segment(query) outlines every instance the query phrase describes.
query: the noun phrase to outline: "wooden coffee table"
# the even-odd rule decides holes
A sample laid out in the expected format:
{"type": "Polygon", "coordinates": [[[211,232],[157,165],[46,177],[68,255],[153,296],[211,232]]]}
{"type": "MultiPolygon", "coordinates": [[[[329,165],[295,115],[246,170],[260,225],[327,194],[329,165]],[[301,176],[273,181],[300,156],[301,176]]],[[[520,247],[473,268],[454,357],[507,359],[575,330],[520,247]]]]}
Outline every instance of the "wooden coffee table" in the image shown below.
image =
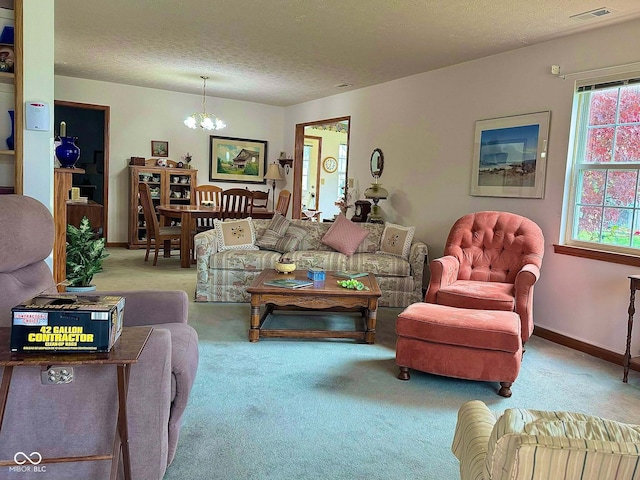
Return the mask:
{"type": "Polygon", "coordinates": [[[307,279],[307,270],[302,270],[287,274],[281,274],[272,269],[265,269],[246,290],[251,294],[251,314],[249,336],[250,342],[257,342],[260,337],[317,338],[348,338],[360,340],[370,344],[374,344],[378,300],[382,295],[373,273],[357,279],[370,289],[358,291],[340,287],[337,283],[338,278],[331,272],[326,272],[326,280],[310,286],[293,289],[264,285],[264,281],[286,278],[307,279]],[[351,330],[314,330],[292,329],[266,329],[263,324],[267,318],[278,306],[282,309],[334,311],[338,312],[353,311],[360,311],[363,316],[363,328],[351,330]],[[261,305],[265,305],[264,313],[260,315],[261,305]]]}

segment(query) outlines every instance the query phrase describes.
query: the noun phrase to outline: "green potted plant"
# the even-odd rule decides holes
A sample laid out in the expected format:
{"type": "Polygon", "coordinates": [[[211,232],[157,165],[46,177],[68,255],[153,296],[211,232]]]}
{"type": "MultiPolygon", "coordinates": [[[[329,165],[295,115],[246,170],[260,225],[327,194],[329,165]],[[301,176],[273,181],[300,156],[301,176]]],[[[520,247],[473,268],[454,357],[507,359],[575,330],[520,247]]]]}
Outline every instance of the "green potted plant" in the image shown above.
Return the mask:
{"type": "Polygon", "coordinates": [[[66,249],[67,257],[66,261],[67,291],[88,291],[96,289],[95,285],[90,285],[94,275],[102,270],[102,264],[104,259],[109,255],[105,250],[105,238],[96,239],[88,219],[85,215],[80,223],[79,228],[72,225],[67,225],[67,238],[66,249]]]}

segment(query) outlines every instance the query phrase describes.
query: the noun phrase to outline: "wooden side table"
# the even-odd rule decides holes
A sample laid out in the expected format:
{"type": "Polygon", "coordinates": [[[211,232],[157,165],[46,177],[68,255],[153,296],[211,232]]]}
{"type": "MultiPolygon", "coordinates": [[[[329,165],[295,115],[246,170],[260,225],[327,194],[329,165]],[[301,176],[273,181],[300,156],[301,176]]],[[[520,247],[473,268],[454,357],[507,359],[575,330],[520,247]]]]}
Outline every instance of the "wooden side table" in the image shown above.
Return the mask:
{"type": "Polygon", "coordinates": [[[66,279],[66,242],[67,220],[67,202],[72,185],[72,174],[83,174],[85,171],[79,168],[54,168],[54,208],[53,212],[55,232],[53,254],[53,276],[59,291],[64,291],[64,287],[59,284],[66,279]]]}
{"type": "Polygon", "coordinates": [[[636,290],[640,289],[640,275],[631,275],[628,277],[630,280],[630,300],[628,310],[628,327],[626,343],[626,348],[623,363],[624,368],[623,379],[624,384],[628,382],[628,374],[630,366],[632,362],[631,357],[631,343],[633,324],[633,319],[635,311],[635,294],[636,290]]]}
{"type": "Polygon", "coordinates": [[[71,201],[67,201],[67,223],[74,226],[79,227],[80,223],[84,216],[87,217],[93,230],[98,231],[102,230],[103,224],[103,205],[91,200],[85,203],[76,202],[69,200],[71,201]]]}
{"type": "MultiPolygon", "coordinates": [[[[119,339],[109,353],[94,353],[50,354],[46,353],[20,354],[12,353],[9,348],[10,342],[10,328],[0,328],[0,366],[5,367],[0,388],[0,434],[2,426],[12,375],[14,367],[27,366],[38,366],[61,365],[75,366],[88,365],[113,365],[117,366],[118,412],[116,434],[113,451],[109,454],[100,454],[77,457],[42,458],[41,464],[86,461],[95,461],[112,459],[110,479],[115,480],[117,476],[120,451],[122,449],[124,476],[126,480],[131,480],[131,468],[128,435],[127,412],[127,396],[131,365],[136,363],[151,333],[152,327],[132,327],[124,328],[119,339]]],[[[10,461],[0,461],[0,466],[13,466],[16,462],[10,461]]]]}

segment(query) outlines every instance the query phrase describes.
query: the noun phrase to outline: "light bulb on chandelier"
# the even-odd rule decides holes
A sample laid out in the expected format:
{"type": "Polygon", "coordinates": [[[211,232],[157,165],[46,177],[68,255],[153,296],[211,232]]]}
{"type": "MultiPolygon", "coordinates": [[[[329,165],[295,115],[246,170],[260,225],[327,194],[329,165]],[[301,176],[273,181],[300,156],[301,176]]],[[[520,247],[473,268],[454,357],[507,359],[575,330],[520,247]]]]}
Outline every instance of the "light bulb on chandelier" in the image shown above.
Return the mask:
{"type": "Polygon", "coordinates": [[[226,127],[224,121],[219,118],[214,114],[206,114],[206,80],[210,77],[206,76],[200,76],[203,80],[203,92],[202,113],[195,112],[184,120],[184,124],[193,130],[199,126],[204,130],[219,130],[226,127]]]}

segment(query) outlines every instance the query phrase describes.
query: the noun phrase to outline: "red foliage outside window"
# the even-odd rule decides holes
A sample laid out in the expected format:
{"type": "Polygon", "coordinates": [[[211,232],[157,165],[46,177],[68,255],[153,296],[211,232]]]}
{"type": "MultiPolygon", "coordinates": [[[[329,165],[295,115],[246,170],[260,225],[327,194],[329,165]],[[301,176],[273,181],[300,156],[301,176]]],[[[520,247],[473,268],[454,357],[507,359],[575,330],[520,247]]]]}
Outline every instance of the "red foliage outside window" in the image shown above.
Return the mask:
{"type": "Polygon", "coordinates": [[[584,148],[584,157],[576,159],[578,164],[611,164],[611,168],[601,169],[585,169],[579,170],[578,190],[576,191],[573,239],[626,246],[640,247],[640,183],[638,177],[639,166],[631,163],[640,163],[640,87],[635,86],[582,93],[588,101],[588,124],[584,130],[584,148]],[[622,169],[613,167],[621,164],[630,164],[622,169]]]}

